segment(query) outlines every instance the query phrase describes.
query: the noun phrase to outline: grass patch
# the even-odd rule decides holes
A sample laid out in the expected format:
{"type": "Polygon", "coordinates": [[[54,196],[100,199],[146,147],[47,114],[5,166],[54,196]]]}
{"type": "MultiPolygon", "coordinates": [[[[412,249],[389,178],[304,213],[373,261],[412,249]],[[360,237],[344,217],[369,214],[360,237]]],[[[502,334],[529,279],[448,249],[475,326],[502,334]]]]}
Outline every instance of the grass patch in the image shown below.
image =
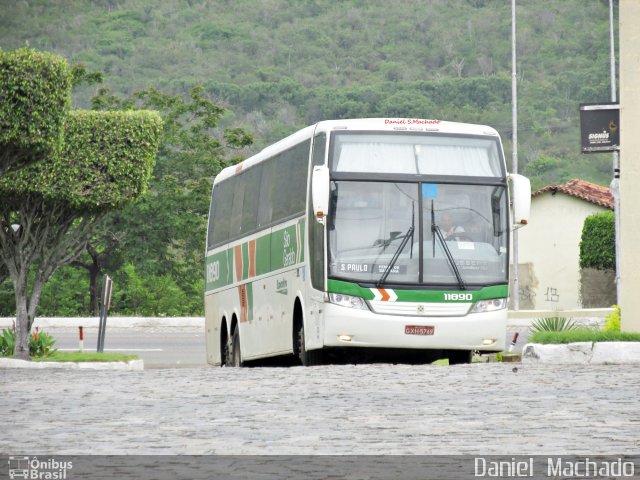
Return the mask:
{"type": "Polygon", "coordinates": [[[563,344],[579,342],[611,342],[615,341],[636,342],[640,342],[640,333],[636,333],[615,331],[601,331],[589,328],[582,327],[571,330],[554,332],[548,331],[539,331],[532,333],[528,341],[532,343],[551,344],[563,344]]]}
{"type": "Polygon", "coordinates": [[[45,357],[32,357],[32,361],[37,362],[120,362],[126,362],[140,359],[137,355],[117,353],[113,353],[81,352],[77,351],[73,352],[64,352],[56,351],[45,357]]]}
{"type": "Polygon", "coordinates": [[[448,366],[449,364],[449,360],[446,358],[442,359],[439,359],[431,363],[431,365],[442,366],[448,366]]]}

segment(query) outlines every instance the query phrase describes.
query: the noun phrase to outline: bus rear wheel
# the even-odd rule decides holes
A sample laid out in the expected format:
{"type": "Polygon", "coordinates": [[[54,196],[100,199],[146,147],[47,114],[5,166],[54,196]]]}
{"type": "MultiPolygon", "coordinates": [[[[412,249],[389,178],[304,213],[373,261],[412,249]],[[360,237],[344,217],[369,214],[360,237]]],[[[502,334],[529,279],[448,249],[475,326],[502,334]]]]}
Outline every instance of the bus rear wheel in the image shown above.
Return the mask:
{"type": "Polygon", "coordinates": [[[297,333],[296,338],[297,342],[296,347],[296,354],[300,361],[303,366],[311,366],[318,365],[322,364],[322,350],[313,350],[309,351],[306,349],[305,340],[304,326],[300,323],[297,333]]]}
{"type": "Polygon", "coordinates": [[[232,367],[242,367],[243,363],[241,359],[241,353],[239,329],[236,327],[232,337],[231,344],[229,351],[229,361],[228,365],[232,367]]]}
{"type": "Polygon", "coordinates": [[[472,359],[472,351],[466,350],[449,350],[445,352],[446,356],[449,360],[449,365],[466,364],[471,363],[472,359]]]}

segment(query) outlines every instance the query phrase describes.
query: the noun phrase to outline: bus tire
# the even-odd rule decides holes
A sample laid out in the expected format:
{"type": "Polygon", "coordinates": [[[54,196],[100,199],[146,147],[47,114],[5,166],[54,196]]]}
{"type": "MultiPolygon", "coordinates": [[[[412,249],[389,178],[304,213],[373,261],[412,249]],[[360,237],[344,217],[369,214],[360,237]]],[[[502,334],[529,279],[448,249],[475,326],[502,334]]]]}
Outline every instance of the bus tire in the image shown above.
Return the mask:
{"type": "Polygon", "coordinates": [[[450,350],[446,352],[446,354],[449,360],[449,365],[466,364],[471,363],[472,359],[472,351],[468,350],[450,350]]]}
{"type": "Polygon", "coordinates": [[[220,344],[221,362],[221,366],[227,366],[231,364],[230,347],[230,339],[228,336],[226,324],[226,321],[223,317],[221,329],[220,344]]]}
{"type": "Polygon", "coordinates": [[[239,329],[240,328],[236,327],[232,336],[231,344],[229,354],[230,359],[229,366],[234,367],[242,367],[243,365],[241,354],[240,337],[239,333],[239,329]]]}
{"type": "Polygon", "coordinates": [[[315,350],[307,351],[305,344],[305,338],[304,327],[301,321],[298,330],[296,337],[297,341],[296,349],[297,355],[300,361],[303,366],[309,366],[320,365],[322,362],[322,350],[315,350]]]}

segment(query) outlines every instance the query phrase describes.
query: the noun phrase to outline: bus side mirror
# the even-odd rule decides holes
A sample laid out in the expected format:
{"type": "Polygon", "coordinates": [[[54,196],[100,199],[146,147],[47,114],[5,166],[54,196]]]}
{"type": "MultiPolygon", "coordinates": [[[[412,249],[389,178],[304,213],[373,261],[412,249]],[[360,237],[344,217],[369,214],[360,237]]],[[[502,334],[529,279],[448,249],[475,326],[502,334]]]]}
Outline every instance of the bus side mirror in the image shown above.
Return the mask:
{"type": "Polygon", "coordinates": [[[325,166],[316,166],[313,168],[312,181],[312,201],[314,216],[319,223],[324,224],[328,213],[329,203],[329,192],[330,188],[329,175],[329,169],[325,166]]]}
{"type": "Polygon", "coordinates": [[[512,228],[515,229],[520,228],[528,223],[530,213],[531,199],[531,187],[529,179],[519,174],[510,174],[509,177],[512,183],[512,205],[513,223],[512,228]]]}

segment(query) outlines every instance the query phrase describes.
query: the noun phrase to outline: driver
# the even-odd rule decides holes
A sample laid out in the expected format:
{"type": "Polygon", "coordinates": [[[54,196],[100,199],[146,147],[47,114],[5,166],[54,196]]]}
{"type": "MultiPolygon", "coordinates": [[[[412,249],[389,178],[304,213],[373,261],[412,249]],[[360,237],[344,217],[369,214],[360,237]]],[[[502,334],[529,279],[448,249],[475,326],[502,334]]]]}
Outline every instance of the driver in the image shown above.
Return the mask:
{"type": "Polygon", "coordinates": [[[455,223],[453,216],[449,211],[445,211],[441,214],[439,226],[445,240],[455,240],[459,241],[464,239],[466,231],[464,227],[455,223]]]}

